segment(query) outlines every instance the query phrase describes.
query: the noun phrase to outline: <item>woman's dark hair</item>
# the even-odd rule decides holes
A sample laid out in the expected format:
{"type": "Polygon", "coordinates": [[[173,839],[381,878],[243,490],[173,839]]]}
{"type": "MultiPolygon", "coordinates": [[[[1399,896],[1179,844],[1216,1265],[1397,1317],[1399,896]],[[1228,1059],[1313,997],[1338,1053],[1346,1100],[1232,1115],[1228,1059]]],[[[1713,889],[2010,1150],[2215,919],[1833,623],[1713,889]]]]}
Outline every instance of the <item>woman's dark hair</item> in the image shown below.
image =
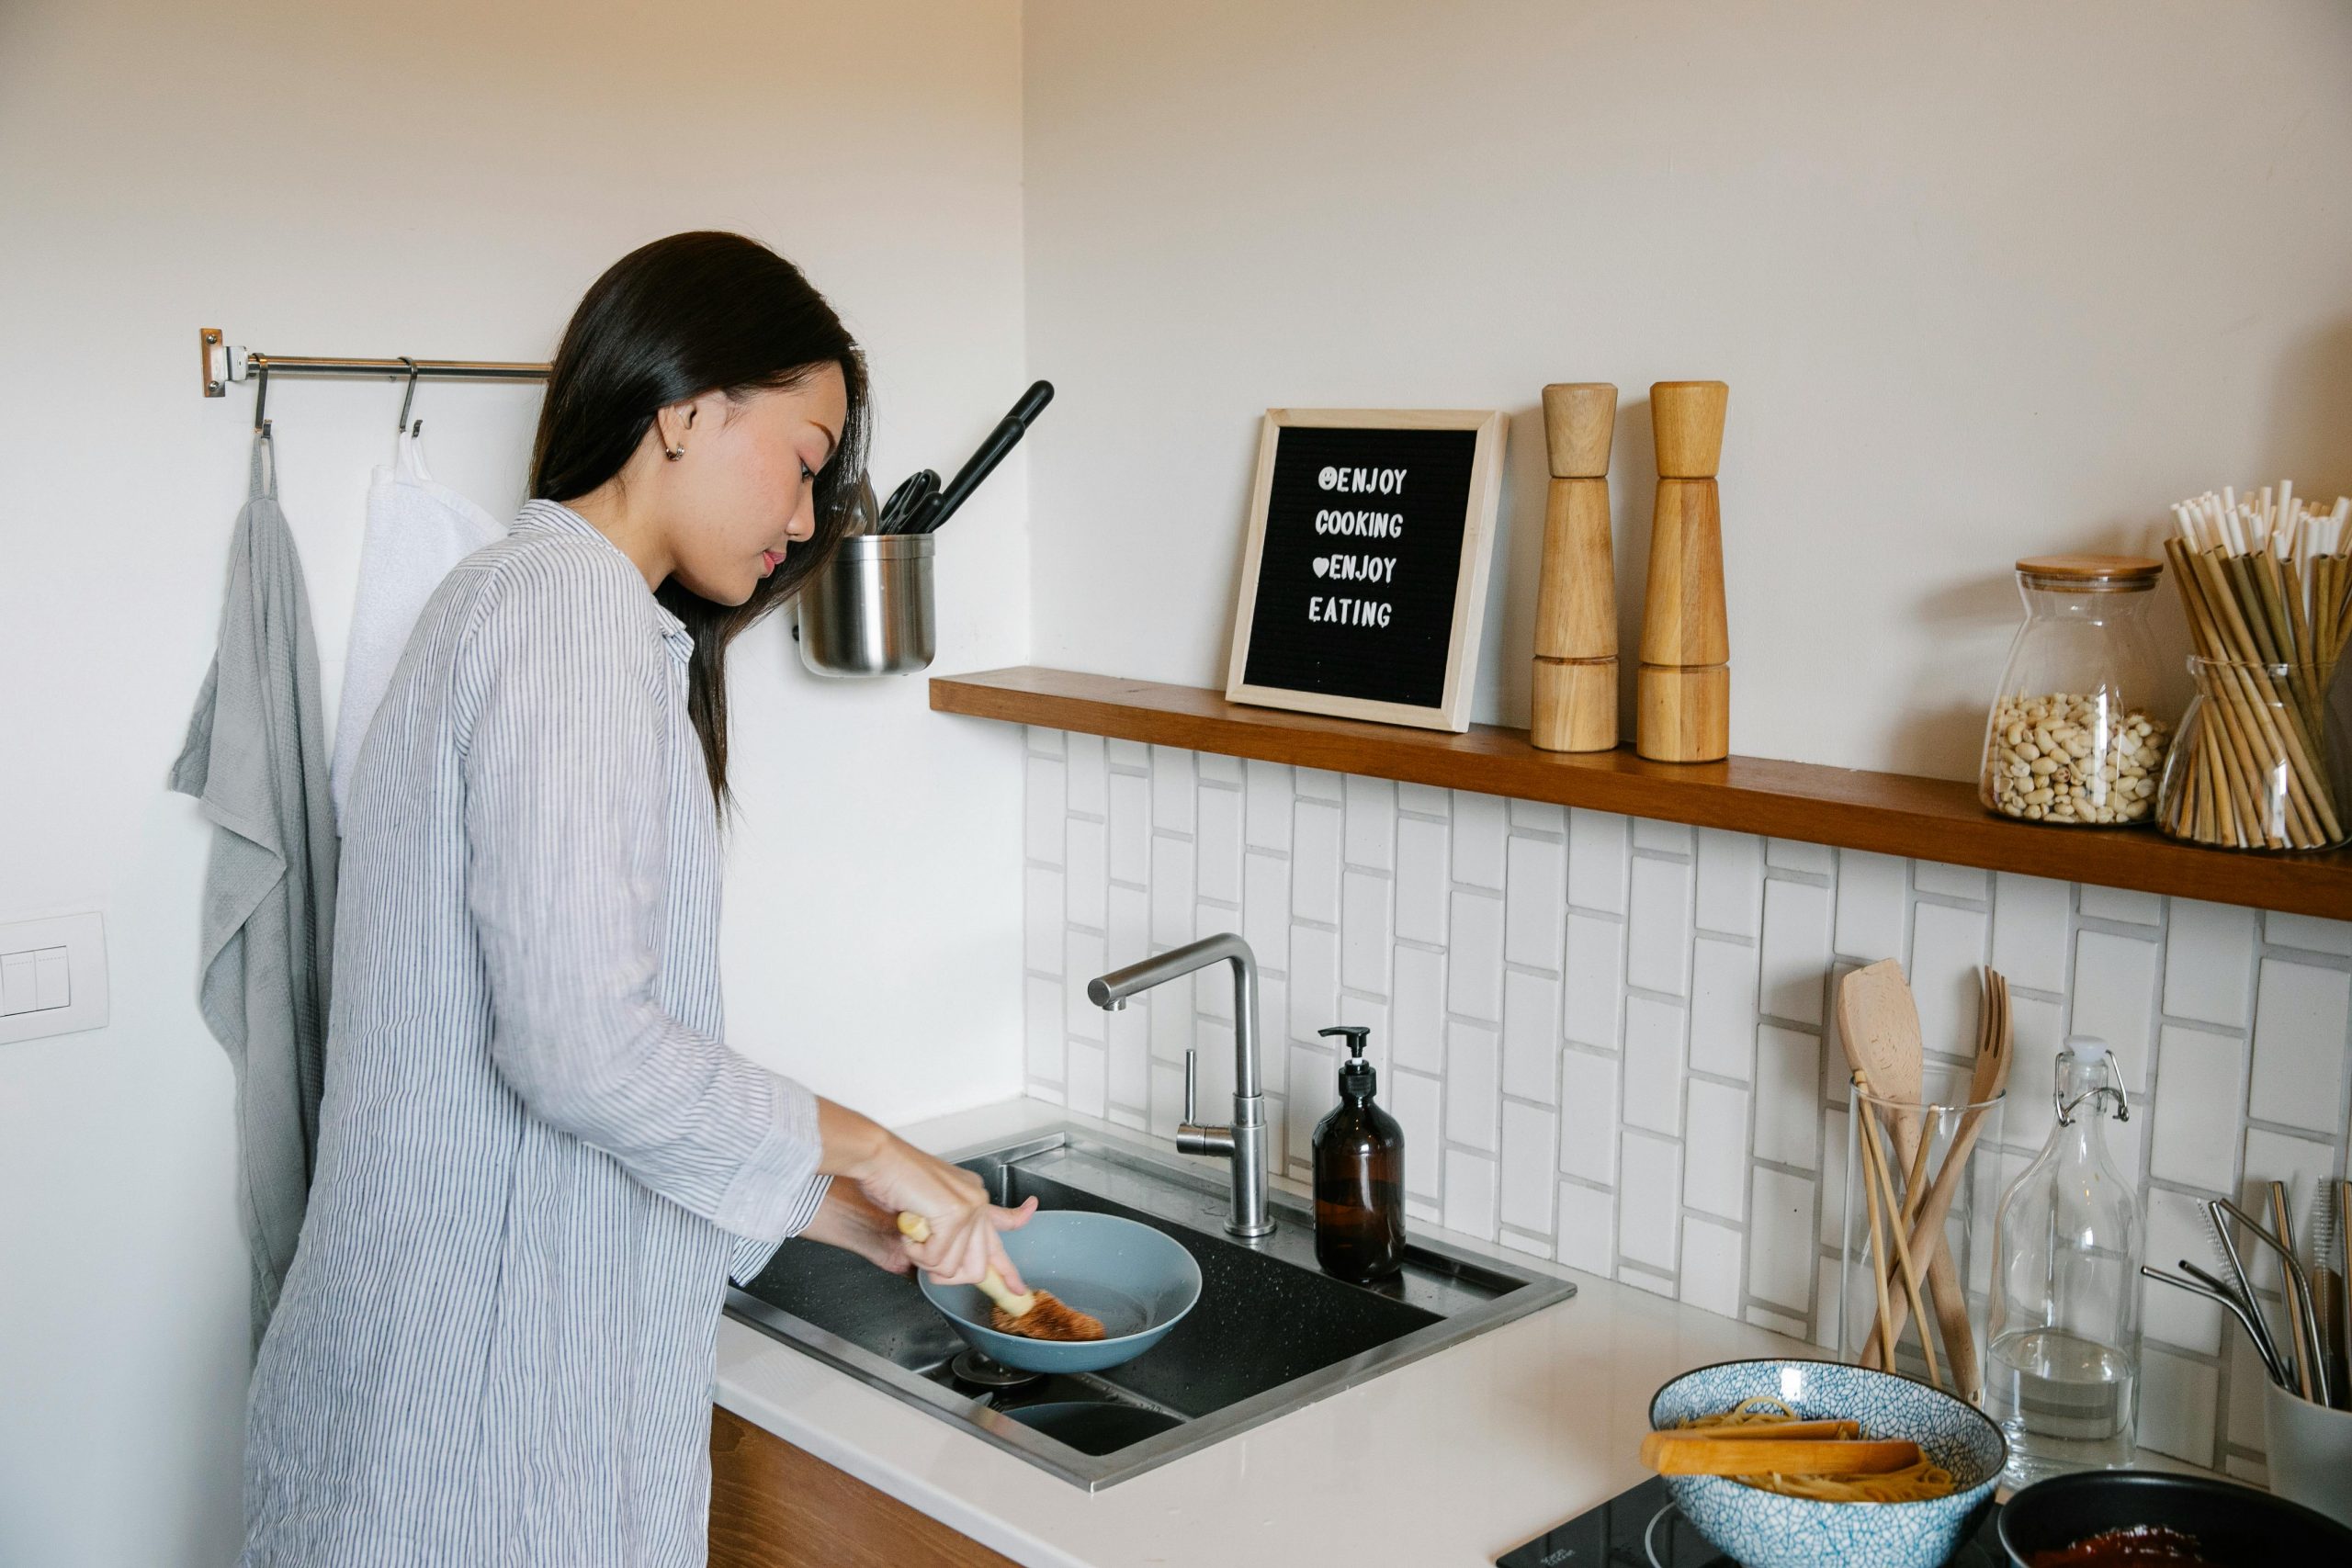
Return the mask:
{"type": "Polygon", "coordinates": [[[617,475],[637,450],[659,410],[717,390],[739,398],[758,390],[793,387],[829,364],[840,367],[847,395],[845,418],[834,453],[815,484],[815,529],[740,607],[715,604],[670,579],[656,595],[694,637],[688,702],[715,801],[723,813],[728,800],[726,651],[733,637],[793,594],[831,556],[849,524],[851,497],[865,469],[869,390],[862,352],[831,307],[792,264],[755,241],[729,232],[695,231],[655,241],[624,256],[592,285],[572,315],[555,356],[533,450],[531,496],[562,502],[590,492],[617,475]]]}

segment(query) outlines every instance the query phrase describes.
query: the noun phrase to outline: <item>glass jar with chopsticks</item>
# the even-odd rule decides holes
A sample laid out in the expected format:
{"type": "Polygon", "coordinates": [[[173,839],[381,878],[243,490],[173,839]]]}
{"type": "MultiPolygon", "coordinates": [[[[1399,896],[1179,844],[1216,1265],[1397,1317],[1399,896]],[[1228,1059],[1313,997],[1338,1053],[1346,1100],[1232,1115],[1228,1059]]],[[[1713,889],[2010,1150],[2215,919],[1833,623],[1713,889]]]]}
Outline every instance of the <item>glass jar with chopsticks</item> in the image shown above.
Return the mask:
{"type": "Polygon", "coordinates": [[[1845,977],[1839,998],[1839,1028],[1854,1069],[1849,1097],[1839,1298],[1836,1305],[1836,1344],[1864,1367],[1901,1371],[1979,1403],[1983,1394],[1982,1364],[1971,1286],[1981,1298],[1999,1179],[1999,1156],[2011,1042],[2007,982],[1990,968],[1982,971],[1975,1057],[1966,1062],[1920,1050],[1916,1010],[1898,965],[1885,961],[1845,977]]]}
{"type": "Polygon", "coordinates": [[[2344,537],[2352,501],[2341,499],[2328,513],[2294,502],[2291,485],[2281,485],[2276,502],[2267,487],[2250,501],[2210,493],[2175,506],[2178,536],[2165,543],[2196,651],[2189,663],[2197,692],[2165,767],[2159,796],[2158,824],[2171,837],[2223,847],[2271,851],[2316,850],[2352,842],[2352,755],[2334,687],[2352,626],[2352,566],[2344,537]]]}

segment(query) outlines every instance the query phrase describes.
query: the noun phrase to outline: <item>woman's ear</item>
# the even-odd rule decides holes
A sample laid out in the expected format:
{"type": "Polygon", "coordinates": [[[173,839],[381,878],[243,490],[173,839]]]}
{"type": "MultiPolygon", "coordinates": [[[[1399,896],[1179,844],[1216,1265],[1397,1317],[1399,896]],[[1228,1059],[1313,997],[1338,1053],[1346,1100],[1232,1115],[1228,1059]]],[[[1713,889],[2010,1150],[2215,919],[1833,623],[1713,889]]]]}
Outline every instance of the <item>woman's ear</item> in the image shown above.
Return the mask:
{"type": "Polygon", "coordinates": [[[687,402],[668,406],[657,411],[652,432],[667,458],[675,462],[684,455],[687,436],[694,427],[696,403],[687,402]]]}

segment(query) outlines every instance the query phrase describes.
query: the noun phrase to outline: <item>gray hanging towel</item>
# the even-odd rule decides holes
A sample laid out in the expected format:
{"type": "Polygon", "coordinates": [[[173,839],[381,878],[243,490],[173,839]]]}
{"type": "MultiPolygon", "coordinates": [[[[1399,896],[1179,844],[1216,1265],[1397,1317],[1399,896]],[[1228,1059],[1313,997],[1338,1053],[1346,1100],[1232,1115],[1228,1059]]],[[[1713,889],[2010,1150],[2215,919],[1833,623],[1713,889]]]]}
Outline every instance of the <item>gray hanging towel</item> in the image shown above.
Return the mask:
{"type": "Polygon", "coordinates": [[[315,1158],[328,1007],[336,855],[319,666],[300,564],[275,488],[274,454],[266,431],[254,438],[249,498],[236,521],[220,641],[169,784],[197,798],[215,826],[200,913],[200,1010],[235,1067],[240,1200],[252,1264],[252,1329],[257,1346],[294,1254],[315,1158]]]}

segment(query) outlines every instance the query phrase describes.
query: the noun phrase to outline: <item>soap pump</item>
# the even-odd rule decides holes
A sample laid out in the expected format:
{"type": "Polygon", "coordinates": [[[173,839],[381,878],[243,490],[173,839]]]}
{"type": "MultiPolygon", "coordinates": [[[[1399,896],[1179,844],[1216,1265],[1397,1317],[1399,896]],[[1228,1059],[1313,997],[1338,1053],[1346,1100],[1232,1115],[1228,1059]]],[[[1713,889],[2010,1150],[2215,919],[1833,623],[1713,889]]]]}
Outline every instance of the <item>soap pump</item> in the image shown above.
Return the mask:
{"type": "Polygon", "coordinates": [[[1403,1140],[1400,1124],[1374,1102],[1376,1071],[1363,1057],[1370,1031],[1363,1025],[1343,1025],[1320,1030],[1321,1036],[1344,1036],[1350,1055],[1338,1073],[1340,1102],[1314,1130],[1312,1149],[1317,1258],[1328,1273],[1363,1284],[1396,1274],[1401,1267],[1405,1248],[1403,1140]]]}

